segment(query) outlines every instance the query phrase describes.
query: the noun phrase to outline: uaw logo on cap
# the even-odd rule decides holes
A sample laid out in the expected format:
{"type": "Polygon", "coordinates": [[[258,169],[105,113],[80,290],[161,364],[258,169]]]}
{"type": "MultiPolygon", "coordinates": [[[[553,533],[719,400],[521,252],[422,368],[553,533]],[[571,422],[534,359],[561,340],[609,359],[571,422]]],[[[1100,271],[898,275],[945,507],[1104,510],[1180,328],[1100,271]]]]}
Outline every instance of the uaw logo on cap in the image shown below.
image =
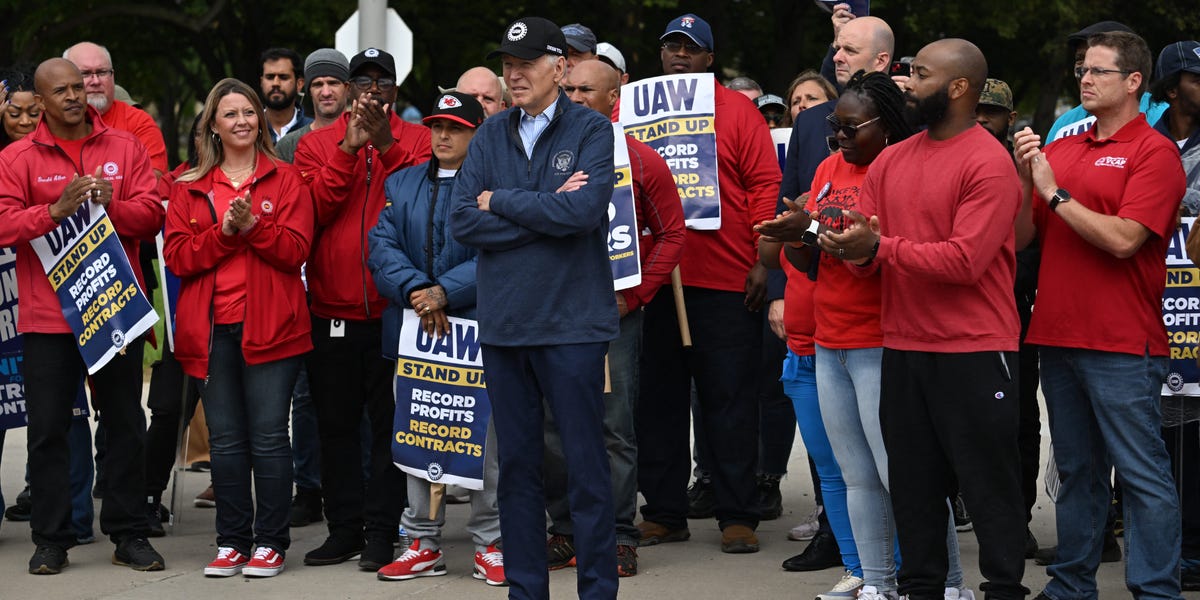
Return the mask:
{"type": "Polygon", "coordinates": [[[103,173],[108,176],[112,176],[116,175],[119,171],[119,167],[116,162],[110,161],[103,164],[103,173]]]}
{"type": "Polygon", "coordinates": [[[451,95],[448,94],[441,97],[438,102],[437,107],[439,109],[451,109],[460,107],[461,103],[458,99],[451,95]]]}
{"type": "Polygon", "coordinates": [[[682,17],[681,19],[680,26],[690,28],[695,24],[695,18],[691,17],[682,17]]]}
{"type": "Polygon", "coordinates": [[[369,48],[364,51],[364,57],[375,58],[379,57],[379,50],[375,48],[369,48]]]}
{"type": "Polygon", "coordinates": [[[1192,52],[1196,55],[1199,60],[1200,58],[1200,45],[1196,47],[1192,48],[1192,52]]]}
{"type": "Polygon", "coordinates": [[[529,30],[523,22],[515,22],[510,28],[507,33],[507,39],[510,41],[518,41],[524,38],[529,30]]]}
{"type": "Polygon", "coordinates": [[[564,150],[556,154],[553,159],[554,168],[559,172],[568,172],[570,169],[574,159],[574,155],[569,151],[564,150]]]}

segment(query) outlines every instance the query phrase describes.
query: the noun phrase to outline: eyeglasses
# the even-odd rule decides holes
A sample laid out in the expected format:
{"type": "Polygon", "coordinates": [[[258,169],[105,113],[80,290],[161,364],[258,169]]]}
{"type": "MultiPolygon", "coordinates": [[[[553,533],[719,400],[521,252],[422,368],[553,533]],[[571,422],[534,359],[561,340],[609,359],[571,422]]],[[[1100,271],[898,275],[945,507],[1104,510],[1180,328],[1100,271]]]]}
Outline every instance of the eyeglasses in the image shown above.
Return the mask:
{"type": "Polygon", "coordinates": [[[686,51],[689,55],[697,55],[709,51],[705,48],[692,42],[686,42],[668,41],[663,43],[661,47],[668,52],[673,53],[678,53],[681,49],[686,51]]]}
{"type": "Polygon", "coordinates": [[[93,77],[101,79],[108,79],[114,75],[114,69],[98,69],[100,70],[86,71],[81,71],[81,75],[84,80],[93,77]]]}
{"type": "Polygon", "coordinates": [[[350,83],[359,89],[366,90],[370,88],[372,83],[376,84],[381,92],[388,92],[396,86],[396,81],[391,78],[372,78],[368,76],[358,76],[350,79],[350,83]]]}
{"type": "Polygon", "coordinates": [[[1129,70],[1113,69],[1108,69],[1097,67],[1075,67],[1074,72],[1076,79],[1081,80],[1085,74],[1091,74],[1093,78],[1097,78],[1103,75],[1115,73],[1120,73],[1127,76],[1133,72],[1129,70]]]}
{"type": "Polygon", "coordinates": [[[879,120],[880,116],[868,120],[855,125],[844,124],[838,120],[834,114],[830,114],[825,118],[835,134],[840,132],[848,138],[854,138],[857,134],[860,128],[867,126],[879,120]]]}

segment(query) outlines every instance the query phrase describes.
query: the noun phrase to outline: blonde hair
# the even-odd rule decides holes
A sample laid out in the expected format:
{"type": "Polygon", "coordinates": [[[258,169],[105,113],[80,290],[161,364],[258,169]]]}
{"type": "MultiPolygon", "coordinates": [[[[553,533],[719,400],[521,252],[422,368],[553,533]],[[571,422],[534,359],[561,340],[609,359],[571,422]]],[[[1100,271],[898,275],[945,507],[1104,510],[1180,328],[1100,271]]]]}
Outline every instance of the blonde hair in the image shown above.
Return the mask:
{"type": "Polygon", "coordinates": [[[209,93],[202,109],[201,116],[195,131],[200,133],[197,142],[197,165],[186,171],[179,177],[177,181],[192,182],[201,178],[224,161],[225,157],[224,149],[219,138],[212,130],[219,102],[227,95],[236,94],[242,95],[250,102],[258,116],[258,134],[255,144],[256,151],[266,155],[274,161],[278,159],[267,123],[261,102],[254,90],[242,81],[229,77],[218,82],[209,93]]]}

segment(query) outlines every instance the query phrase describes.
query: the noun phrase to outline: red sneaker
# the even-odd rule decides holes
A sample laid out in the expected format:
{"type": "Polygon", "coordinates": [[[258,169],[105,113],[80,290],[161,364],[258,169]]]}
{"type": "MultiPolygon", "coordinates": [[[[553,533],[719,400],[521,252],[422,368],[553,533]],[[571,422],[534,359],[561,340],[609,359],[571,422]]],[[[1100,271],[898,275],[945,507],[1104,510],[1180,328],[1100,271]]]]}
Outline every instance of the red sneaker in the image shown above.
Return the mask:
{"type": "Polygon", "coordinates": [[[507,584],[504,568],[503,556],[500,550],[494,544],[487,547],[485,552],[476,552],[474,558],[475,566],[473,577],[477,579],[485,580],[488,585],[495,586],[506,586],[507,584]]]}
{"type": "Polygon", "coordinates": [[[204,570],[204,575],[212,577],[227,577],[235,575],[242,572],[244,567],[249,561],[249,557],[231,547],[219,547],[216,559],[209,563],[204,570]]]}
{"type": "Polygon", "coordinates": [[[242,568],[242,575],[250,577],[272,577],[280,573],[284,568],[284,555],[272,548],[264,546],[260,546],[255,551],[254,555],[246,565],[242,568]]]}
{"type": "Polygon", "coordinates": [[[381,580],[405,580],[420,577],[439,576],[447,574],[441,550],[420,549],[420,539],[415,539],[407,550],[398,558],[389,564],[378,570],[377,577],[381,580]]]}

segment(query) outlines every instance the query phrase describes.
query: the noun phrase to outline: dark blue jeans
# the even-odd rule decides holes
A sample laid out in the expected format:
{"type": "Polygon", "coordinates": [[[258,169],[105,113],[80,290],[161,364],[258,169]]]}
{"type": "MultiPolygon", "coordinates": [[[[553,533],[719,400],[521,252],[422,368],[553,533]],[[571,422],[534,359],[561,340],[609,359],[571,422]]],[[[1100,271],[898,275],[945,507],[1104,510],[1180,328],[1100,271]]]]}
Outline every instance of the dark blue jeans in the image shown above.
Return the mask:
{"type": "MultiPolygon", "coordinates": [[[[604,438],[610,465],[616,521],[617,544],[637,547],[640,535],[634,523],[637,507],[637,445],[634,426],[634,413],[638,399],[639,375],[638,365],[641,347],[643,313],[639,309],[621,318],[619,337],[608,344],[608,363],[611,392],[604,395],[604,438]]],[[[570,518],[567,490],[568,471],[563,454],[561,437],[551,415],[546,416],[546,445],[545,482],[548,513],[552,521],[550,529],[551,534],[573,535],[574,528],[570,518]]]]}
{"type": "Polygon", "coordinates": [[[294,479],[297,490],[317,490],[321,488],[320,471],[320,449],[317,411],[310,392],[307,371],[302,365],[292,395],[293,400],[292,409],[292,446],[294,469],[294,479]]]}
{"type": "Polygon", "coordinates": [[[545,543],[545,501],[543,489],[544,418],[543,399],[551,409],[561,437],[571,442],[563,446],[568,472],[568,497],[577,555],[578,595],[585,600],[616,598],[618,588],[614,515],[609,463],[603,437],[603,365],[607,342],[549,346],[513,347],[482,345],[489,399],[492,404],[500,470],[497,490],[509,599],[517,600],[549,598],[549,587],[545,543]]]}
{"type": "Polygon", "coordinates": [[[288,430],[291,394],[302,359],[297,356],[255,365],[246,365],[241,349],[242,325],[235,324],[214,326],[210,353],[208,377],[203,394],[210,439],[213,485],[216,498],[217,545],[232,547],[243,553],[249,553],[251,545],[267,546],[285,553],[290,544],[289,519],[292,484],[292,461],[288,430]],[[254,490],[251,494],[251,476],[254,490]]]}

